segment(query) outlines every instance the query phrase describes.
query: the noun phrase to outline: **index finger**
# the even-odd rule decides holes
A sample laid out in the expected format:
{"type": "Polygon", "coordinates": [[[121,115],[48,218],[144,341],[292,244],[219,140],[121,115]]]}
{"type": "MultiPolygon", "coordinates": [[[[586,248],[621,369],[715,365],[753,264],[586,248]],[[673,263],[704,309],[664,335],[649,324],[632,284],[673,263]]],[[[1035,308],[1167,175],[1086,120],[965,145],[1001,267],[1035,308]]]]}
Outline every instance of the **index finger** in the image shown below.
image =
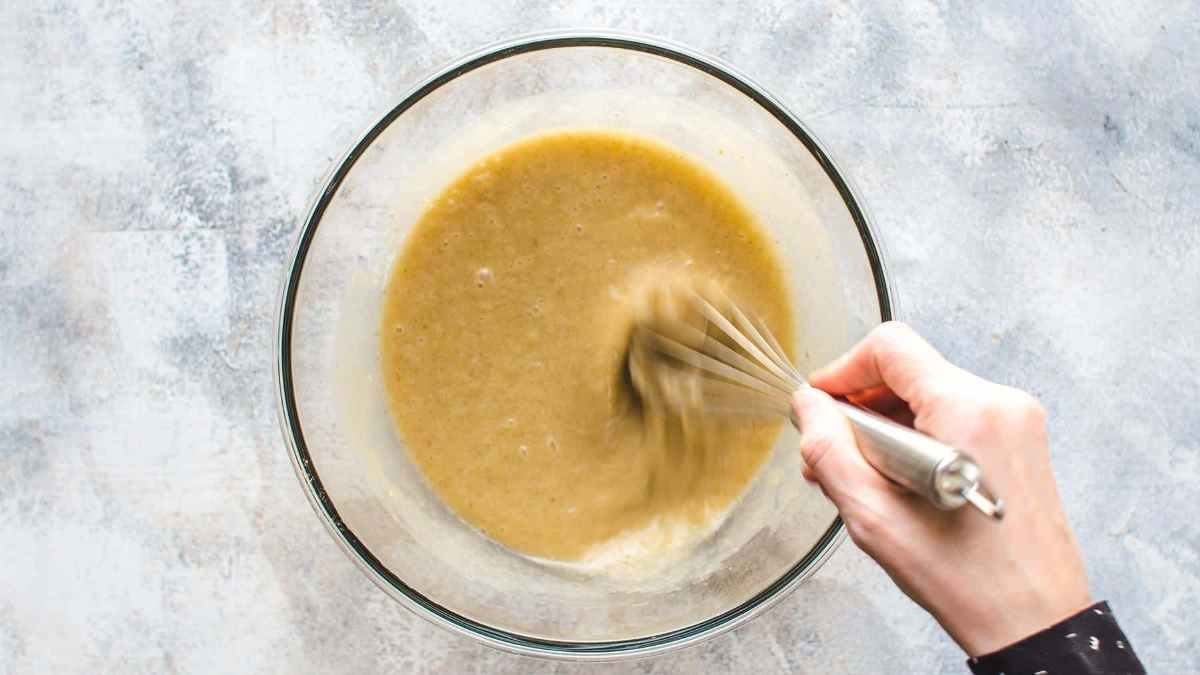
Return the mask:
{"type": "Polygon", "coordinates": [[[956,373],[958,369],[944,359],[940,353],[906,324],[892,321],[879,325],[845,354],[812,374],[809,379],[812,385],[836,396],[845,396],[884,385],[916,409],[920,406],[922,395],[933,388],[933,383],[956,373]]]}

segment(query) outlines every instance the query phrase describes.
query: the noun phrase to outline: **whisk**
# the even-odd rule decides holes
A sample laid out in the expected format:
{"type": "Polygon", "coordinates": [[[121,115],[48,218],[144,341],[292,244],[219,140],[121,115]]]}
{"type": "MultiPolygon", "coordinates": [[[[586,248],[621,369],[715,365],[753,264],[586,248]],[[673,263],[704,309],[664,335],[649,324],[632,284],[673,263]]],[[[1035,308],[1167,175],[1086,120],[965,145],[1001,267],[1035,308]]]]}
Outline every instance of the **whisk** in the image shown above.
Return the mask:
{"type": "MultiPolygon", "coordinates": [[[[783,348],[762,321],[753,321],[732,300],[722,294],[718,300],[724,311],[698,293],[689,290],[687,300],[701,318],[701,328],[686,321],[657,322],[636,327],[631,348],[670,362],[674,368],[695,374],[686,388],[702,415],[777,415],[786,417],[799,428],[790,403],[795,392],[810,385],[789,361],[783,348]]],[[[941,509],[952,510],[969,503],[990,518],[1000,520],[1005,512],[1003,502],[984,488],[979,464],[968,454],[875,413],[845,401],[835,401],[850,422],[863,457],[884,476],[922,496],[941,509]]]]}

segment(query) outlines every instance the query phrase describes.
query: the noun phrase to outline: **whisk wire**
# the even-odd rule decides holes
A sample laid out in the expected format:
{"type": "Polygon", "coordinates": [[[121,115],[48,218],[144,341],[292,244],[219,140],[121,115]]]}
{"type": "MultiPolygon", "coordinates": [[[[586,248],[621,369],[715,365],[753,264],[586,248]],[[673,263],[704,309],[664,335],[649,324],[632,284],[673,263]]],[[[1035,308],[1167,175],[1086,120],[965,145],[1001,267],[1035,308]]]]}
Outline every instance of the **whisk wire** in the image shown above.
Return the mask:
{"type": "Polygon", "coordinates": [[[761,333],[765,338],[771,347],[770,353],[776,356],[777,360],[788,372],[792,377],[792,382],[797,388],[807,384],[806,378],[793,366],[791,362],[786,356],[786,352],[772,333],[768,330],[760,318],[757,323],[761,333]]]}
{"type": "MultiPolygon", "coordinates": [[[[697,304],[704,317],[735,343],[756,359],[760,365],[784,380],[789,382],[792,378],[786,371],[782,369],[770,358],[766,356],[750,337],[732,325],[728,319],[710,303],[698,295],[694,295],[697,304]]],[[[746,318],[731,302],[730,305],[743,322],[746,318]]],[[[763,339],[751,325],[754,334],[758,340],[763,339]]]]}
{"type": "MultiPolygon", "coordinates": [[[[774,364],[774,369],[790,379],[796,379],[792,376],[795,371],[786,358],[780,354],[776,354],[755,325],[741,310],[741,309],[726,297],[725,302],[738,325],[742,330],[760,350],[762,356],[766,356],[770,363],[764,365],[774,364]]],[[[793,381],[794,386],[800,384],[793,381]]]]}
{"type": "Polygon", "coordinates": [[[680,362],[737,383],[749,389],[769,395],[777,395],[784,390],[766,381],[759,379],[721,361],[671,338],[647,329],[644,334],[644,338],[652,342],[650,346],[659,352],[680,362]]]}
{"type": "Polygon", "coordinates": [[[763,368],[756,362],[742,355],[719,340],[711,336],[705,335],[701,345],[701,351],[718,360],[733,365],[747,374],[768,382],[782,393],[790,395],[795,389],[790,379],[781,377],[763,368]]]}

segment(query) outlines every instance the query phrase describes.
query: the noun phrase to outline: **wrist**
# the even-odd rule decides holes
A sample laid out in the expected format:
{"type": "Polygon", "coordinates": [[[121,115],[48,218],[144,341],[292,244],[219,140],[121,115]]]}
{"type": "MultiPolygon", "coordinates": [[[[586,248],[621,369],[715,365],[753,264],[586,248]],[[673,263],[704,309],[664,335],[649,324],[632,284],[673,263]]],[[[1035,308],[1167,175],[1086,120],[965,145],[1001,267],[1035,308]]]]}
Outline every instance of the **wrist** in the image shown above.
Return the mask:
{"type": "Polygon", "coordinates": [[[1094,604],[1086,589],[1077,589],[1072,592],[1057,594],[1053,597],[1019,598],[1011,596],[1007,599],[973,613],[972,621],[963,621],[950,633],[969,656],[976,657],[995,652],[1062,621],[1094,604]]]}

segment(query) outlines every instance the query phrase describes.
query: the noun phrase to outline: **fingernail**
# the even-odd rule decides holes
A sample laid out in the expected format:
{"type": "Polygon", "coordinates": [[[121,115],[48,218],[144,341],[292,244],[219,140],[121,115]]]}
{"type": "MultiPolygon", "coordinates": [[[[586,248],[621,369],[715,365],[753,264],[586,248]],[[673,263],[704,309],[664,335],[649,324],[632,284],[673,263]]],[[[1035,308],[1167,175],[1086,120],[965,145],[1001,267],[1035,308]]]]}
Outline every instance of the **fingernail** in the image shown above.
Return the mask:
{"type": "Polygon", "coordinates": [[[801,387],[793,397],[793,406],[798,416],[802,417],[804,413],[819,401],[824,395],[821,391],[812,387],[801,387]]]}

